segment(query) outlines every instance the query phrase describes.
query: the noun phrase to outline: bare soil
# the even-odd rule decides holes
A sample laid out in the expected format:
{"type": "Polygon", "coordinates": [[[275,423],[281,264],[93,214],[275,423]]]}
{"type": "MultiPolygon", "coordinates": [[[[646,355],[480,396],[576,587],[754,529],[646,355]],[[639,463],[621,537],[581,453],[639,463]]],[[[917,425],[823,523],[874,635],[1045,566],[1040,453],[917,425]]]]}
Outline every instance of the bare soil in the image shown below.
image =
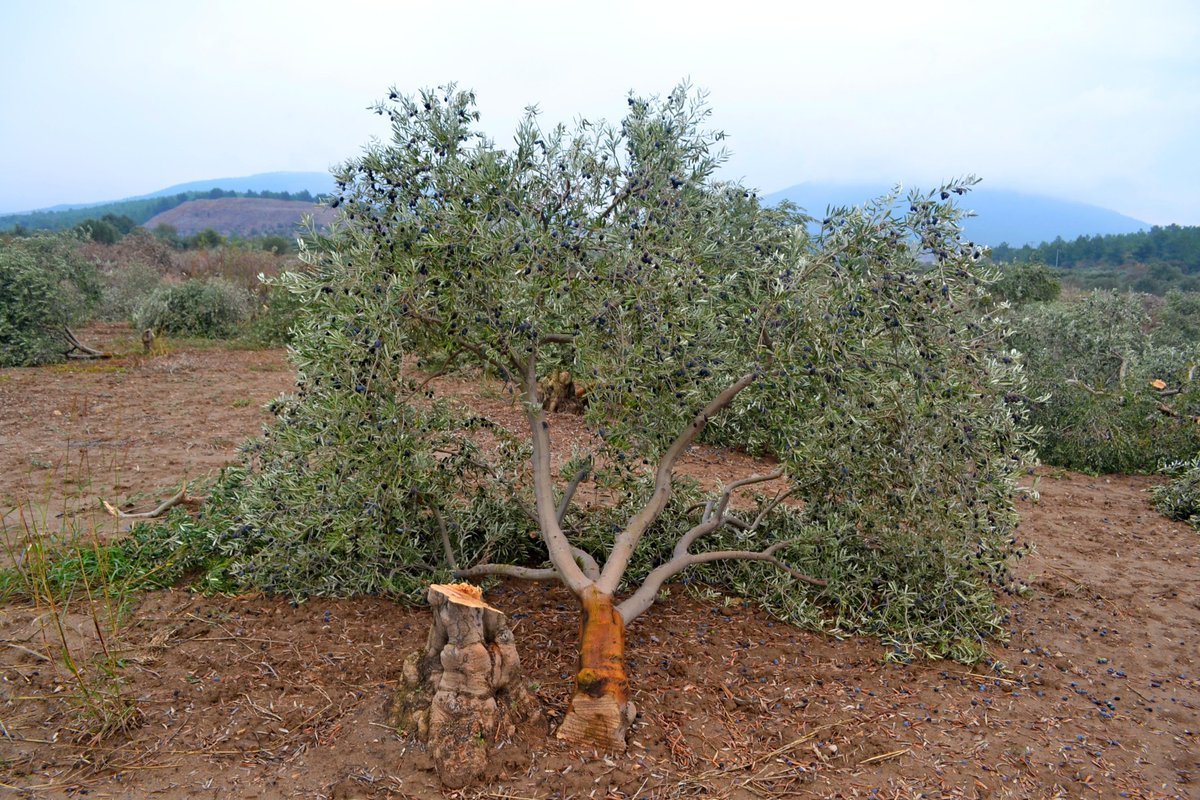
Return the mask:
{"type": "MultiPolygon", "coordinates": [[[[449,796],[506,798],[629,797],[1200,797],[1200,539],[1192,529],[1159,516],[1147,501],[1152,479],[1040,471],[1041,502],[1024,505],[1020,535],[1037,549],[1016,568],[1032,591],[1006,599],[1012,638],[993,649],[1002,670],[940,662],[885,663],[883,649],[871,639],[840,640],[782,625],[742,598],[675,592],[630,628],[628,657],[639,717],[628,755],[580,753],[551,740],[504,750],[488,786],[449,796]]],[[[376,599],[291,603],[270,597],[206,597],[178,589],[141,597],[117,640],[102,643],[123,658],[120,676],[139,713],[138,725],[93,742],[45,609],[0,605],[0,788],[20,797],[415,798],[443,796],[423,749],[386,728],[387,707],[404,655],[424,646],[428,614],[376,599]]],[[[54,525],[57,513],[93,518],[99,497],[149,507],[183,480],[221,467],[267,418],[260,406],[291,386],[292,375],[281,352],[188,350],[39,369],[0,371],[0,508],[30,501],[54,525]]],[[[562,589],[508,582],[487,598],[511,616],[528,683],[553,716],[565,708],[578,633],[575,603],[562,589]]],[[[700,447],[685,468],[707,483],[763,468],[741,454],[700,447]]],[[[102,651],[92,618],[77,607],[65,615],[65,639],[80,662],[102,651]]],[[[446,381],[499,423],[513,410],[495,391],[446,381]]],[[[554,419],[556,443],[584,435],[573,417],[554,419]]],[[[129,333],[112,327],[88,335],[121,347],[129,333]]],[[[111,518],[96,515],[98,529],[111,528],[111,518]]]]}

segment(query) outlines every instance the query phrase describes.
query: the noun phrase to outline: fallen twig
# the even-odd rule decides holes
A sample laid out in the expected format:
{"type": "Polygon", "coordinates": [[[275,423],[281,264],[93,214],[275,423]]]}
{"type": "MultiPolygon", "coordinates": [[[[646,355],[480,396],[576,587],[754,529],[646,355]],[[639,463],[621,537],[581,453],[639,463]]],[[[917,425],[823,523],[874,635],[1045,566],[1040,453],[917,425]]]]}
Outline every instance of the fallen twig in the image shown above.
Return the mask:
{"type": "Polygon", "coordinates": [[[124,512],[105,500],[101,500],[103,506],[110,515],[122,519],[147,519],[159,517],[172,508],[188,501],[187,490],[187,483],[185,482],[179,491],[172,497],[164,501],[160,505],[149,511],[141,512],[124,512]]]}
{"type": "Polygon", "coordinates": [[[21,652],[34,657],[42,661],[48,662],[52,660],[44,654],[15,643],[6,641],[4,644],[11,648],[15,649],[21,652]]]}
{"type": "Polygon", "coordinates": [[[865,759],[858,764],[861,766],[876,763],[896,757],[910,752],[911,748],[903,748],[901,749],[878,755],[865,759]]]}

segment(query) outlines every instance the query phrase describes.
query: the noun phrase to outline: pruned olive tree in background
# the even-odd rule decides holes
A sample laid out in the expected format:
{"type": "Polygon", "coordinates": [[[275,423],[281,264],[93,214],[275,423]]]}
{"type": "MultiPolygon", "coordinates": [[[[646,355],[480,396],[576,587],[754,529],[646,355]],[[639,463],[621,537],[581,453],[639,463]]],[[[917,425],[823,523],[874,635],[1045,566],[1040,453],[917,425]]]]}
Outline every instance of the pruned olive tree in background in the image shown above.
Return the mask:
{"type": "Polygon", "coordinates": [[[1047,463],[1090,472],[1152,473],[1165,463],[1188,459],[1200,449],[1200,342],[1190,337],[1187,327],[1175,323],[1185,320],[1186,296],[1178,293],[1165,307],[1163,324],[1155,327],[1145,307],[1146,295],[1099,290],[1069,302],[1031,303],[1012,312],[1010,343],[1024,354],[1030,394],[1039,398],[1030,419],[1043,430],[1038,453],[1047,463]]]}
{"type": "Polygon", "coordinates": [[[81,348],[88,353],[97,354],[78,343],[69,327],[87,320],[100,297],[100,283],[94,266],[78,252],[79,240],[69,233],[28,237],[0,238],[0,366],[30,366],[65,360],[68,352],[81,348]]]}

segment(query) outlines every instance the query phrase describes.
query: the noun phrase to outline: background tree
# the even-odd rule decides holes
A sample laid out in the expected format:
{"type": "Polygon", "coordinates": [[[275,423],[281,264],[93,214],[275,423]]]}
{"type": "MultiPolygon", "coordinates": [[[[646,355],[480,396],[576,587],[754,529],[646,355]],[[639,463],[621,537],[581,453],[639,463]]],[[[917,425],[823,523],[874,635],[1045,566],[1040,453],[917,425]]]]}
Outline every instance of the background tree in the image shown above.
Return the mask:
{"type": "Polygon", "coordinates": [[[1031,395],[1039,398],[1031,420],[1042,429],[1039,453],[1046,462],[1091,472],[1152,472],[1165,462],[1186,459],[1200,449],[1200,381],[1195,379],[1200,357],[1200,340],[1188,340],[1188,321],[1174,318],[1188,306],[1188,295],[1179,294],[1165,304],[1163,315],[1173,326],[1155,329],[1143,295],[1098,290],[1075,301],[1027,305],[1014,314],[1010,343],[1024,354],[1031,395]]]}
{"type": "Polygon", "coordinates": [[[0,240],[0,366],[27,366],[63,360],[70,348],[65,337],[68,326],[84,321],[100,298],[100,283],[95,269],[78,251],[78,240],[73,236],[62,234],[51,236],[44,235],[0,240]]]}

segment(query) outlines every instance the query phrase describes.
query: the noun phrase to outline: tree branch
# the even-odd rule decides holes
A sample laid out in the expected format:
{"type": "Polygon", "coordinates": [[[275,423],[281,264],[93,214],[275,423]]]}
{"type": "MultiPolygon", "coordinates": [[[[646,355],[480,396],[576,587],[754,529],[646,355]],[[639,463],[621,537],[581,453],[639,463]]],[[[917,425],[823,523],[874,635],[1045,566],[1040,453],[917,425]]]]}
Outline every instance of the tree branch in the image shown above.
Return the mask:
{"type": "Polygon", "coordinates": [[[580,483],[590,474],[591,468],[590,463],[578,471],[566,488],[557,508],[556,517],[559,524],[561,526],[569,507],[570,502],[580,483]]]}
{"type": "Polygon", "coordinates": [[[778,559],[776,553],[794,541],[790,540],[776,543],[762,551],[715,551],[697,554],[676,555],[652,571],[636,592],[619,605],[617,609],[627,626],[650,608],[665,582],[693,565],[720,560],[752,560],[768,562],[800,581],[819,587],[827,587],[827,582],[801,573],[778,559]]]}
{"type": "Polygon", "coordinates": [[[611,203],[599,214],[599,220],[603,220],[609,216],[617,207],[622,202],[628,198],[632,193],[632,184],[628,182],[619,193],[613,197],[611,203]]]}
{"type": "Polygon", "coordinates": [[[597,586],[600,591],[611,594],[615,591],[643,534],[662,512],[670,498],[672,491],[672,475],[674,464],[703,430],[710,419],[731,403],[738,394],[756,380],[758,373],[748,373],[727,388],[705,406],[665,452],[656,471],[654,491],[649,501],[629,522],[624,530],[618,535],[597,586]]]}
{"type": "Polygon", "coordinates": [[[450,570],[457,573],[459,568],[450,539],[448,529],[443,516],[440,511],[436,506],[429,504],[429,507],[437,522],[447,564],[450,570]]]}
{"type": "Polygon", "coordinates": [[[740,520],[735,520],[726,513],[733,493],[741,487],[778,479],[785,473],[780,469],[766,475],[757,475],[734,481],[725,487],[719,499],[715,502],[710,500],[706,507],[700,524],[693,527],[680,538],[673,549],[673,558],[686,557],[691,546],[701,538],[725,525],[729,525],[746,530],[753,530],[758,525],[749,525],[740,520]]]}
{"type": "Polygon", "coordinates": [[[508,564],[481,564],[464,569],[455,569],[453,575],[458,578],[477,578],[491,576],[496,576],[539,581],[559,580],[561,577],[555,568],[534,568],[508,564]]]}
{"type": "MultiPolygon", "coordinates": [[[[507,373],[510,369],[519,376],[522,370],[521,364],[511,351],[503,351],[502,355],[509,360],[508,364],[489,354],[479,345],[450,334],[451,339],[455,342],[456,347],[469,351],[482,361],[496,367],[502,374],[507,373]]],[[[413,317],[427,324],[445,327],[446,323],[437,317],[417,313],[413,313],[413,317]]]]}
{"type": "Polygon", "coordinates": [[[532,449],[531,464],[533,474],[535,505],[540,530],[547,547],[549,558],[564,583],[577,595],[593,582],[575,561],[573,550],[558,521],[551,470],[549,427],[542,407],[537,378],[537,352],[535,347],[529,357],[525,371],[526,415],[530,425],[532,449]]]}
{"type": "MultiPolygon", "coordinates": [[[[562,526],[572,498],[581,482],[590,474],[592,465],[589,463],[578,471],[567,486],[557,508],[556,517],[558,524],[562,526]]],[[[573,557],[584,573],[592,581],[598,580],[600,576],[599,566],[593,557],[584,550],[572,545],[571,550],[573,557]]]]}
{"type": "Polygon", "coordinates": [[[1106,396],[1108,393],[1102,390],[1096,389],[1085,382],[1077,378],[1072,378],[1070,379],[1066,379],[1065,383],[1078,386],[1082,388],[1086,391],[1095,396],[1106,396]]]}
{"type": "Polygon", "coordinates": [[[594,558],[588,553],[580,548],[572,545],[571,550],[574,559],[588,579],[594,582],[599,580],[601,572],[598,564],[594,558]]]}
{"type": "Polygon", "coordinates": [[[165,500],[152,510],[143,512],[124,512],[108,502],[101,499],[102,505],[109,514],[120,519],[152,519],[160,516],[170,509],[188,501],[187,490],[187,483],[185,482],[177,493],[169,499],[165,500]]]}
{"type": "Polygon", "coordinates": [[[98,351],[81,343],[73,332],[69,327],[64,325],[63,328],[63,334],[69,347],[65,354],[68,358],[85,359],[106,359],[114,357],[110,353],[98,351]],[[80,353],[74,353],[77,349],[80,353]]]}

